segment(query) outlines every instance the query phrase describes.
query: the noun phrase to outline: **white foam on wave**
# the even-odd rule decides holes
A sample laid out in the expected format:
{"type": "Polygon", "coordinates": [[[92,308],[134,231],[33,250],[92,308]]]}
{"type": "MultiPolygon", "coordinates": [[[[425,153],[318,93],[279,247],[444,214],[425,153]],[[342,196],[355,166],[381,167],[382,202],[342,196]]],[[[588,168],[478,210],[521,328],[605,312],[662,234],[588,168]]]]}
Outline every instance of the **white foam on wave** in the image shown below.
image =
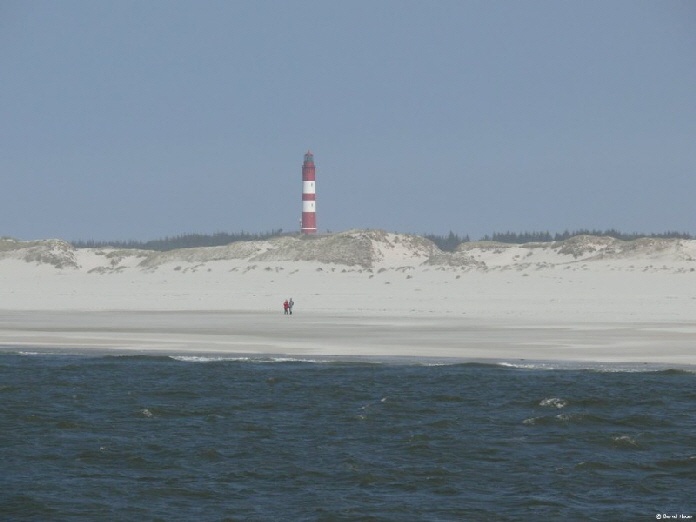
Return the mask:
{"type": "Polygon", "coordinates": [[[539,405],[543,407],[555,408],[560,409],[565,407],[569,403],[563,399],[555,397],[547,398],[540,401],[539,405]]]}
{"type": "Polygon", "coordinates": [[[521,363],[499,362],[498,365],[500,366],[519,369],[546,370],[552,370],[565,369],[565,367],[559,364],[546,363],[542,362],[527,362],[521,363]]]}
{"type": "Polygon", "coordinates": [[[590,371],[600,373],[646,373],[673,370],[677,370],[689,373],[696,373],[696,368],[692,365],[686,366],[658,364],[656,363],[600,363],[568,361],[559,361],[557,362],[520,362],[516,363],[506,362],[500,362],[496,365],[509,368],[533,370],[561,370],[590,371]]]}
{"type": "Polygon", "coordinates": [[[261,362],[295,362],[310,363],[323,364],[333,362],[338,362],[336,361],[317,359],[302,358],[284,357],[272,357],[270,358],[266,358],[258,361],[261,362]]]}
{"type": "Polygon", "coordinates": [[[214,362],[240,362],[263,363],[282,363],[289,362],[310,363],[323,364],[337,361],[318,359],[286,357],[268,357],[264,356],[256,357],[243,356],[235,357],[216,356],[184,355],[170,356],[172,359],[183,362],[205,363],[214,362]]]}
{"type": "Polygon", "coordinates": [[[616,436],[612,437],[613,443],[621,447],[638,447],[639,444],[637,440],[627,435],[616,436]]]}
{"type": "Polygon", "coordinates": [[[210,356],[197,356],[179,355],[177,356],[170,356],[170,358],[181,362],[198,362],[205,363],[210,362],[233,361],[248,361],[252,359],[248,357],[232,357],[210,356]]]}
{"type": "Polygon", "coordinates": [[[522,421],[522,424],[527,425],[534,425],[539,421],[543,419],[543,417],[532,417],[534,418],[529,418],[522,421]]]}

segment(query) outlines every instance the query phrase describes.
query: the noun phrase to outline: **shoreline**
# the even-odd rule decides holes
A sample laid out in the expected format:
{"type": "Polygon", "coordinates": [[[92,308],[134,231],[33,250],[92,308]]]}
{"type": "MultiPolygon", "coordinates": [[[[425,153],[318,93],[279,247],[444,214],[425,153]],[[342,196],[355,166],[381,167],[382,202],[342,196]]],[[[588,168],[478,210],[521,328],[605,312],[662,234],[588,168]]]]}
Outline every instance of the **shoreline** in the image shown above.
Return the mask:
{"type": "Polygon", "coordinates": [[[454,357],[418,357],[396,356],[385,357],[369,356],[346,356],[330,355],[316,356],[299,354],[292,356],[286,354],[230,353],[181,352],[165,353],[142,351],[110,349],[50,349],[30,346],[16,347],[0,345],[0,354],[17,354],[23,356],[52,356],[108,358],[151,357],[193,363],[235,362],[256,364],[303,363],[323,365],[349,365],[354,364],[394,366],[423,366],[430,367],[468,365],[487,367],[492,366],[514,370],[550,370],[593,371],[603,373],[649,373],[673,371],[692,374],[696,374],[696,364],[688,364],[660,362],[616,362],[570,361],[523,359],[516,360],[504,359],[462,359],[454,357]]]}
{"type": "Polygon", "coordinates": [[[322,313],[284,315],[280,312],[236,311],[223,310],[123,311],[0,311],[0,351],[37,350],[48,353],[184,356],[315,359],[368,362],[403,361],[428,364],[487,363],[532,364],[536,366],[621,365],[632,367],[696,368],[696,323],[686,321],[639,323],[628,322],[538,321],[507,319],[481,319],[443,316],[373,315],[322,313]]]}

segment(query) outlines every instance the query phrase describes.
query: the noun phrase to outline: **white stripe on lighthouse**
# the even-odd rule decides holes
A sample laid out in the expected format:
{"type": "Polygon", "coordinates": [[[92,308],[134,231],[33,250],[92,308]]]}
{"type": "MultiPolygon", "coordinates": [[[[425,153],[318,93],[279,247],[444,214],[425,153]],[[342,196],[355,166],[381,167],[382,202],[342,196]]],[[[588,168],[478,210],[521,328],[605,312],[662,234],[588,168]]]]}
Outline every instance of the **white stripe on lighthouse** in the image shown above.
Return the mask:
{"type": "Polygon", "coordinates": [[[302,192],[304,194],[315,194],[315,181],[303,181],[302,192]]]}
{"type": "Polygon", "coordinates": [[[316,211],[315,202],[316,201],[303,201],[302,204],[302,212],[314,212],[316,211]]]}

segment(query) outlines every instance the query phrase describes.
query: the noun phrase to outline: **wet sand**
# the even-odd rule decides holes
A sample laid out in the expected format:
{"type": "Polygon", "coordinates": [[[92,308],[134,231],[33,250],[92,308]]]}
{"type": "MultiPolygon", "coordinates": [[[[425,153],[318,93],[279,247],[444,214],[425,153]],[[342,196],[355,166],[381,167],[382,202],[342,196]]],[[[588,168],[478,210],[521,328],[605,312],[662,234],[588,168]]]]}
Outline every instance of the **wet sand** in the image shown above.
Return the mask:
{"type": "Polygon", "coordinates": [[[696,324],[683,322],[635,323],[539,322],[445,317],[344,315],[321,313],[285,315],[275,312],[211,311],[103,311],[99,312],[47,311],[1,311],[0,316],[0,349],[54,351],[78,353],[107,351],[111,353],[214,354],[230,356],[259,355],[298,357],[328,357],[350,359],[403,359],[498,362],[540,361],[651,364],[679,366],[696,364],[696,324]]]}

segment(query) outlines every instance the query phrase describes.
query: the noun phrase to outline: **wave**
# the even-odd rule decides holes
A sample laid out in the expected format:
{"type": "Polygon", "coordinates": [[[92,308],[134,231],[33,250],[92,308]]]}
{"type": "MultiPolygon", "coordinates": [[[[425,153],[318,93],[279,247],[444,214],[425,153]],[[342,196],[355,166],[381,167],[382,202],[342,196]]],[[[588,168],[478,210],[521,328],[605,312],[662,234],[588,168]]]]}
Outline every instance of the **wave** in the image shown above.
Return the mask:
{"type": "Polygon", "coordinates": [[[223,356],[201,355],[173,355],[168,358],[181,362],[197,363],[226,362],[245,362],[258,364],[259,363],[302,363],[325,364],[340,362],[345,362],[329,359],[320,359],[297,357],[291,357],[279,356],[275,357],[263,356],[223,356]]]}
{"type": "Polygon", "coordinates": [[[614,446],[620,448],[637,448],[642,447],[637,439],[637,438],[626,435],[618,435],[612,437],[611,440],[614,446]]]}
{"type": "Polygon", "coordinates": [[[554,397],[546,398],[540,401],[539,405],[543,407],[554,408],[560,409],[565,407],[569,402],[565,400],[560,398],[554,397]]]}
{"type": "Polygon", "coordinates": [[[131,360],[194,363],[216,363],[225,362],[258,364],[269,363],[299,363],[314,364],[369,365],[438,367],[458,367],[472,369],[542,371],[581,371],[597,373],[638,373],[669,377],[676,376],[696,376],[696,366],[690,365],[673,366],[654,363],[601,363],[569,361],[493,361],[481,360],[469,361],[457,359],[404,356],[352,356],[330,355],[319,357],[305,356],[247,354],[231,354],[227,355],[210,353],[196,354],[177,353],[173,354],[151,353],[105,353],[102,349],[96,354],[84,349],[75,350],[69,349],[44,349],[37,347],[26,349],[15,347],[0,348],[0,356],[53,357],[75,357],[92,358],[110,361],[131,360]]]}
{"type": "Polygon", "coordinates": [[[652,371],[647,373],[652,373],[658,375],[672,376],[679,375],[692,375],[696,374],[696,369],[678,368],[667,368],[669,369],[658,370],[652,371]]]}
{"type": "Polygon", "coordinates": [[[1,349],[5,347],[0,347],[0,354],[10,356],[24,356],[28,357],[35,356],[51,356],[70,355],[64,352],[44,351],[45,352],[38,351],[18,349],[14,348],[8,349],[1,349]]]}
{"type": "Polygon", "coordinates": [[[513,363],[509,362],[499,362],[497,365],[507,368],[527,370],[554,370],[583,371],[597,373],[644,373],[660,375],[692,375],[696,374],[696,366],[690,365],[685,365],[681,367],[674,367],[656,363],[613,363],[562,361],[557,362],[551,361],[546,361],[534,362],[530,361],[513,363]]]}
{"type": "Polygon", "coordinates": [[[690,471],[696,464],[696,455],[683,455],[685,456],[661,460],[656,462],[656,464],[659,468],[668,469],[678,469],[685,468],[690,471]]]}
{"type": "Polygon", "coordinates": [[[171,357],[168,355],[157,355],[135,354],[110,354],[108,355],[102,355],[97,358],[100,359],[109,361],[114,360],[136,360],[151,361],[170,361],[171,357]]]}

